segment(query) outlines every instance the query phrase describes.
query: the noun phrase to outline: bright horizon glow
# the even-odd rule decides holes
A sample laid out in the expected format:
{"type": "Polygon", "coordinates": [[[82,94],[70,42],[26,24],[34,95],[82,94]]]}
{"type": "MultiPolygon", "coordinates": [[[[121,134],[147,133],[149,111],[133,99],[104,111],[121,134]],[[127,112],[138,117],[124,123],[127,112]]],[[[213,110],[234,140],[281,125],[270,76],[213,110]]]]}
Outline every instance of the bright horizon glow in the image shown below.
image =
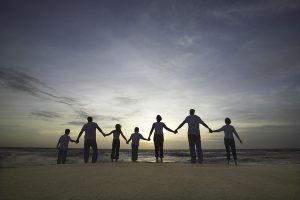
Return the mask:
{"type": "MultiPolygon", "coordinates": [[[[214,130],[224,125],[224,117],[230,117],[244,144],[237,144],[237,148],[300,148],[300,100],[300,60],[298,55],[300,51],[300,29],[298,25],[300,4],[297,0],[280,1],[244,2],[237,1],[223,2],[191,1],[183,3],[179,1],[135,1],[131,4],[118,1],[64,2],[47,1],[5,1],[0,3],[0,7],[2,30],[0,36],[0,147],[54,147],[66,128],[71,129],[70,137],[76,138],[88,115],[92,116],[105,133],[114,129],[115,124],[120,123],[127,139],[133,131],[134,127],[138,126],[142,134],[147,137],[157,114],[160,114],[168,127],[174,129],[188,116],[189,108],[194,108],[203,121],[214,130]]],[[[188,149],[186,125],[176,135],[165,131],[165,149],[188,149]]],[[[201,127],[202,149],[224,149],[223,133],[209,134],[206,128],[201,127]]],[[[99,149],[111,147],[112,137],[104,138],[98,134],[99,149]]],[[[153,149],[153,142],[141,142],[140,149],[153,149]]],[[[82,148],[83,136],[79,145],[71,144],[70,147],[82,148]]],[[[130,146],[122,143],[120,148],[130,148],[130,146]]]]}

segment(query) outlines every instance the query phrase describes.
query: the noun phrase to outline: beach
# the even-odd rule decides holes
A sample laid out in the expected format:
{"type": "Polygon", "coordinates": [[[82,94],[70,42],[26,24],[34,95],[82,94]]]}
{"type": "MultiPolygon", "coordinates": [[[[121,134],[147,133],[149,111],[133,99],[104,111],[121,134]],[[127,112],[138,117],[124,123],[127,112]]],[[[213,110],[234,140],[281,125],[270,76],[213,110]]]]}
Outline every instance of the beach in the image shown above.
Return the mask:
{"type": "Polygon", "coordinates": [[[0,168],[0,199],[6,200],[63,199],[77,200],[82,199],[88,200],[103,199],[111,200],[124,199],[196,199],[200,200],[211,199],[240,199],[296,199],[300,199],[300,170],[299,166],[273,166],[269,165],[243,166],[239,166],[220,164],[203,164],[171,163],[129,163],[124,163],[71,164],[61,165],[35,166],[30,166],[11,168],[0,168]]]}

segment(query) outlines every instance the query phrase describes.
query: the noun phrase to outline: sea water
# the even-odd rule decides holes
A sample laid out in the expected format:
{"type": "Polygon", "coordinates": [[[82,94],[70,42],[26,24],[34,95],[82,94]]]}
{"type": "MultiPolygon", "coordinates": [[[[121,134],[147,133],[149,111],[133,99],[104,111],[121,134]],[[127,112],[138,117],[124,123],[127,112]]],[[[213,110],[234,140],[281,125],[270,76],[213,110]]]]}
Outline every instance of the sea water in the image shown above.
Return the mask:
{"type": "MultiPolygon", "coordinates": [[[[24,166],[47,165],[52,165],[56,164],[58,150],[50,148],[0,148],[0,167],[15,167],[24,166]]],[[[244,165],[299,165],[300,168],[300,149],[239,149],[237,152],[239,164],[244,165]]],[[[189,150],[164,150],[164,162],[181,163],[190,163],[190,157],[189,150]]],[[[216,150],[217,149],[203,150],[204,158],[204,164],[226,164],[226,153],[224,149],[216,150]]],[[[66,163],[71,164],[75,164],[84,163],[83,158],[83,149],[69,149],[66,163]]],[[[139,162],[155,162],[154,150],[139,150],[139,156],[138,158],[139,162]]],[[[111,162],[110,156],[111,150],[107,149],[100,149],[98,152],[98,163],[102,163],[111,162]]],[[[131,162],[131,150],[120,150],[120,157],[119,162],[131,162]]]]}

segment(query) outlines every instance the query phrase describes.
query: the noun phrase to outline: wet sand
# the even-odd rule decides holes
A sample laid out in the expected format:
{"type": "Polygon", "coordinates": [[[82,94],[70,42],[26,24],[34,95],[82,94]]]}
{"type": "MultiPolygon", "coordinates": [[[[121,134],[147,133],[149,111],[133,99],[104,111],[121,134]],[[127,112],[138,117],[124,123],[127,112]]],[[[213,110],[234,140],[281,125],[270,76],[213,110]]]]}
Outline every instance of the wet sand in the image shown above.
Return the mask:
{"type": "Polygon", "coordinates": [[[259,200],[276,199],[300,199],[300,168],[296,166],[234,166],[206,164],[201,165],[197,164],[163,163],[101,163],[97,164],[58,165],[10,168],[0,168],[0,199],[12,200],[44,200],[60,200],[65,199],[80,200],[92,200],[101,199],[105,200],[142,199],[168,199],[172,200],[193,199],[201,200],[212,199],[234,200],[253,199],[259,200]]]}

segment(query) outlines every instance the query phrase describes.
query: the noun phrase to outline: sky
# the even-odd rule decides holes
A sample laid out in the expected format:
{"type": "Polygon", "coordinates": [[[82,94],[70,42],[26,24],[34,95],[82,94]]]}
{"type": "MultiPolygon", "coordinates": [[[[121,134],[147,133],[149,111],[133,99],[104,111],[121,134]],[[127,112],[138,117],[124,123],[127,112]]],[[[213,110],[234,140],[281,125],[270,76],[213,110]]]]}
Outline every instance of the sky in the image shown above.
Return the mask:
{"type": "MultiPolygon", "coordinates": [[[[128,138],[136,126],[140,128],[140,133],[147,137],[157,114],[161,115],[165,124],[173,130],[189,115],[189,109],[193,108],[205,123],[214,130],[223,126],[225,117],[230,117],[244,144],[237,144],[237,148],[300,148],[300,25],[300,2],[296,0],[261,0],[237,1],[145,0],[70,1],[58,0],[0,0],[0,138],[0,147],[55,147],[58,139],[68,127],[71,131],[70,136],[75,139],[88,116],[92,116],[105,133],[112,131],[117,123],[121,124],[124,135],[128,138]]],[[[187,124],[175,135],[165,130],[165,149],[188,149],[187,134],[187,124]]],[[[223,132],[210,134],[207,129],[201,126],[201,139],[203,149],[224,149],[223,132]]],[[[111,148],[112,136],[104,137],[98,133],[97,140],[99,148],[111,148]]],[[[140,148],[154,149],[153,141],[143,141],[140,148]]],[[[71,148],[83,148],[83,137],[79,144],[70,144],[71,148]]],[[[131,148],[122,140],[121,148],[131,148]]]]}

